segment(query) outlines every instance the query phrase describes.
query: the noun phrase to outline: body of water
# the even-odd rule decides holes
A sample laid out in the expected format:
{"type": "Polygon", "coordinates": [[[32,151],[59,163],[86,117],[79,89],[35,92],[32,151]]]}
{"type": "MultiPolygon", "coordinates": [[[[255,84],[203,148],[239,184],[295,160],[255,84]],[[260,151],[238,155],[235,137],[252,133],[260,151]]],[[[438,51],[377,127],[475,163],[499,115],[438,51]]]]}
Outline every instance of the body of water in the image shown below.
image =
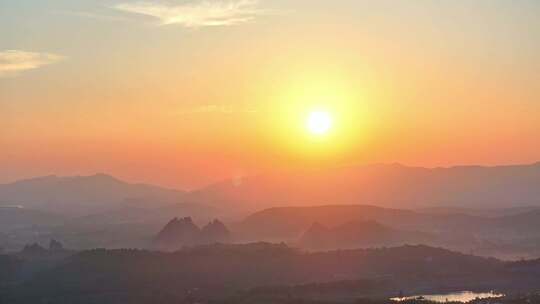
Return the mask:
{"type": "Polygon", "coordinates": [[[465,303],[473,300],[479,298],[479,299],[492,298],[499,298],[505,295],[492,292],[485,292],[481,293],[468,291],[463,291],[461,292],[456,292],[444,294],[422,295],[411,296],[400,298],[398,297],[390,299],[396,301],[401,301],[413,299],[423,299],[441,303],[447,302],[448,301],[461,302],[465,303]]]}

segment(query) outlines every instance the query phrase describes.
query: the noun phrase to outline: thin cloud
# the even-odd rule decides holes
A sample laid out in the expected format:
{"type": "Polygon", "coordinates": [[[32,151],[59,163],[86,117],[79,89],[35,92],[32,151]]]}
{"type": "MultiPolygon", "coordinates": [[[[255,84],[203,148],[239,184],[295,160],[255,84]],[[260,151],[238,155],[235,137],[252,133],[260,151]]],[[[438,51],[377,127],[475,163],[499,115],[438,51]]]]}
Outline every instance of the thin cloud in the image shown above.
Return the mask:
{"type": "Polygon", "coordinates": [[[109,15],[92,13],[88,12],[72,11],[68,11],[65,10],[61,11],[54,11],[53,13],[64,15],[79,17],[109,21],[126,21],[127,19],[123,17],[117,16],[113,16],[109,15]]]}
{"type": "Polygon", "coordinates": [[[153,2],[122,3],[113,6],[112,8],[125,12],[149,16],[158,19],[161,25],[170,25],[175,24],[190,27],[225,26],[238,24],[248,22],[261,15],[267,14],[269,11],[258,8],[258,0],[230,0],[228,1],[212,1],[192,2],[183,4],[175,5],[153,2]]]}
{"type": "Polygon", "coordinates": [[[181,115],[195,114],[216,113],[230,114],[247,113],[255,113],[258,111],[254,108],[248,107],[238,107],[230,105],[218,105],[210,104],[208,105],[203,105],[198,107],[188,108],[179,111],[180,116],[181,115]]]}
{"type": "Polygon", "coordinates": [[[47,53],[40,53],[15,50],[6,50],[4,51],[0,51],[0,77],[16,75],[22,72],[39,68],[48,65],[56,63],[64,59],[64,57],[59,55],[47,53]]]}

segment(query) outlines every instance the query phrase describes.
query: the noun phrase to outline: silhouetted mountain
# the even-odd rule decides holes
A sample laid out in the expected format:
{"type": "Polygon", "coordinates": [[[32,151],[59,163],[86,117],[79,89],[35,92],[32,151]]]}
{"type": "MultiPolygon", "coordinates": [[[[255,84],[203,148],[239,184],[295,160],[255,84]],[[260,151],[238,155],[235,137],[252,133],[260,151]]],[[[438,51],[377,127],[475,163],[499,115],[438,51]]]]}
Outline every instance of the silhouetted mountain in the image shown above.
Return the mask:
{"type": "Polygon", "coordinates": [[[192,217],[186,217],[181,219],[175,218],[168,222],[155,238],[154,242],[154,246],[163,250],[176,250],[185,246],[189,246],[230,241],[230,232],[223,223],[218,220],[213,220],[201,229],[193,223],[192,217]]]}
{"type": "Polygon", "coordinates": [[[251,214],[236,227],[246,238],[258,237],[264,239],[295,238],[309,228],[311,224],[317,222],[328,227],[338,226],[353,221],[359,221],[372,220],[395,229],[443,233],[447,232],[458,233],[467,233],[498,234],[502,231],[520,233],[529,233],[533,235],[540,235],[540,209],[518,214],[498,217],[484,217],[455,213],[429,213],[362,205],[330,205],[326,206],[298,207],[283,207],[271,208],[251,214]]]}
{"type": "MultiPolygon", "coordinates": [[[[179,203],[162,207],[152,208],[146,208],[127,206],[107,212],[103,212],[81,217],[72,218],[66,221],[64,225],[52,227],[41,232],[49,238],[56,238],[68,244],[70,248],[77,249],[106,248],[112,249],[125,248],[146,248],[150,239],[154,238],[157,231],[161,230],[166,222],[173,217],[181,218],[192,215],[193,220],[202,223],[207,222],[221,215],[216,209],[202,204],[179,203]]],[[[49,240],[31,238],[30,234],[19,230],[17,234],[19,240],[18,244],[36,241],[44,242],[49,240]]],[[[17,244],[11,243],[10,249],[17,248],[17,244]]],[[[2,242],[0,237],[0,247],[2,242]]]]}
{"type": "Polygon", "coordinates": [[[21,255],[26,256],[41,256],[46,254],[47,253],[47,249],[36,243],[31,244],[25,245],[25,246],[20,253],[21,255]]]}
{"type": "Polygon", "coordinates": [[[143,184],[133,184],[127,183],[105,174],[97,174],[92,176],[85,176],[65,177],[49,176],[36,178],[0,185],[0,206],[20,205],[29,208],[44,210],[61,214],[74,215],[84,215],[116,209],[122,206],[129,205],[140,207],[156,207],[179,202],[184,196],[184,192],[143,184]]]}
{"type": "Polygon", "coordinates": [[[201,233],[200,237],[203,244],[209,244],[219,242],[217,243],[222,243],[230,241],[231,237],[230,231],[227,228],[221,221],[215,219],[206,225],[201,229],[201,233]]]}
{"type": "Polygon", "coordinates": [[[361,248],[388,246],[394,246],[408,244],[426,244],[433,240],[428,234],[417,232],[402,231],[390,228],[373,221],[352,221],[332,228],[328,228],[318,223],[313,224],[302,236],[297,244],[304,248],[315,250],[323,250],[361,248]]]}
{"type": "Polygon", "coordinates": [[[439,246],[465,252],[474,252],[482,255],[513,259],[521,257],[536,257],[540,252],[540,246],[538,242],[540,238],[540,211],[534,210],[519,214],[496,217],[484,217],[455,213],[431,213],[358,205],[336,205],[334,206],[295,207],[286,207],[272,208],[254,213],[232,228],[238,240],[248,240],[286,241],[294,243],[301,237],[302,233],[310,228],[313,223],[320,223],[315,228],[321,230],[344,225],[351,222],[366,221],[375,221],[391,229],[399,231],[413,231],[425,233],[433,237],[421,239],[423,244],[439,246]]]}
{"type": "Polygon", "coordinates": [[[199,240],[201,231],[199,227],[195,225],[190,217],[180,218],[182,219],[175,218],[173,219],[165,225],[165,226],[158,234],[155,239],[156,247],[163,249],[177,249],[183,246],[189,246],[197,244],[199,240]]]}
{"type": "Polygon", "coordinates": [[[51,239],[49,245],[49,250],[52,251],[60,251],[64,250],[64,247],[62,243],[54,239],[51,239]]]}
{"type": "Polygon", "coordinates": [[[466,229],[470,232],[471,226],[480,226],[485,219],[463,215],[448,215],[438,216],[423,214],[408,210],[384,208],[365,205],[330,205],[326,206],[298,207],[279,207],[266,209],[255,213],[249,216],[236,227],[245,239],[266,239],[270,240],[281,239],[296,239],[314,223],[319,223],[328,227],[338,226],[353,221],[375,221],[396,229],[428,231],[438,231],[452,229],[466,229]]]}
{"type": "Polygon", "coordinates": [[[17,257],[29,260],[40,259],[56,260],[60,260],[64,258],[69,256],[75,252],[65,249],[62,243],[56,240],[50,239],[48,248],[44,247],[38,243],[34,243],[25,245],[23,249],[19,252],[15,254],[17,257]]]}
{"type": "Polygon", "coordinates": [[[227,204],[234,207],[254,210],[262,207],[281,206],[333,204],[347,204],[366,203],[385,207],[414,208],[444,206],[454,206],[471,208],[531,206],[540,206],[540,163],[530,165],[500,166],[494,167],[468,166],[432,169],[397,165],[376,165],[319,170],[291,171],[245,178],[241,180],[227,181],[213,185],[190,194],[189,200],[217,204],[227,204]]]}

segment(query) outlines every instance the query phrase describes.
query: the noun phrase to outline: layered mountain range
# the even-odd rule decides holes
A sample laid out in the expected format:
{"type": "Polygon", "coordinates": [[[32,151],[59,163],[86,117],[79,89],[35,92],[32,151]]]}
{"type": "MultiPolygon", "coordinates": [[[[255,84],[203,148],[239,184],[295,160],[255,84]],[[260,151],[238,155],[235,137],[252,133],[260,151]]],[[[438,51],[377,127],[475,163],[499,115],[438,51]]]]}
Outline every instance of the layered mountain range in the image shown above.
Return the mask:
{"type": "Polygon", "coordinates": [[[168,189],[152,185],[127,183],[106,174],[68,177],[47,176],[0,185],[0,206],[18,206],[74,216],[82,216],[118,209],[126,206],[151,209],[182,203],[196,203],[238,211],[253,211],[276,206],[308,206],[326,204],[364,204],[405,209],[450,207],[455,208],[507,208],[540,206],[540,162],[535,164],[491,167],[471,166],[436,168],[409,167],[395,164],[345,167],[320,170],[293,170],[269,173],[221,182],[190,192],[168,189]]]}
{"type": "MultiPolygon", "coordinates": [[[[528,165],[485,167],[476,166],[428,169],[393,165],[378,165],[317,170],[298,170],[276,173],[269,173],[234,181],[227,181],[189,192],[169,189],[149,185],[128,183],[104,174],[70,177],[49,176],[0,185],[0,247],[19,249],[28,243],[43,242],[55,237],[71,248],[100,248],[145,247],[171,218],[179,217],[169,225],[177,228],[188,216],[198,223],[206,223],[218,217],[229,226],[222,230],[220,223],[208,226],[217,231],[229,230],[235,241],[284,241],[307,248],[317,249],[383,245],[387,243],[418,243],[422,241],[434,245],[442,245],[461,250],[473,250],[488,254],[506,252],[512,256],[534,256],[540,253],[540,246],[535,245],[540,236],[540,163],[528,165]],[[307,237],[315,239],[341,239],[340,243],[329,241],[323,246],[308,245],[307,237]],[[374,242],[368,231],[380,237],[374,242]]],[[[170,232],[177,239],[170,247],[212,242],[221,238],[204,237],[198,232],[196,237],[170,232]]]]}
{"type": "Polygon", "coordinates": [[[146,208],[155,208],[179,202],[185,197],[186,192],[145,184],[134,184],[125,182],[106,174],[98,174],[90,176],[82,176],[60,177],[54,175],[23,180],[8,184],[0,185],[0,206],[17,206],[29,209],[35,209],[68,216],[82,216],[115,209],[128,206],[146,208]]]}
{"type": "Polygon", "coordinates": [[[401,208],[452,207],[479,208],[502,208],[532,206],[540,206],[540,163],[534,164],[490,167],[476,166],[464,166],[444,168],[432,168],[410,167],[397,164],[385,165],[354,166],[319,170],[293,170],[264,174],[239,180],[226,181],[189,193],[189,200],[234,206],[251,210],[277,206],[299,206],[329,204],[368,204],[386,207],[401,208]]]}

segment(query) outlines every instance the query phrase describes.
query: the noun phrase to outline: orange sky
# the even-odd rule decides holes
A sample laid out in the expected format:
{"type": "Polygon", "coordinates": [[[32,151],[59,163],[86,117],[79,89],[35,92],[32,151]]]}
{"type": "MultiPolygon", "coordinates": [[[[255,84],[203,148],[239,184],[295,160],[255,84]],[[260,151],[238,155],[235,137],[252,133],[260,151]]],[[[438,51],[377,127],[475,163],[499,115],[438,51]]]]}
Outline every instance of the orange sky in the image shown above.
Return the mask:
{"type": "MultiPolygon", "coordinates": [[[[210,16],[203,10],[186,10],[181,4],[165,6],[166,15],[154,16],[127,1],[60,1],[54,5],[27,2],[0,4],[0,51],[0,183],[37,175],[54,174],[66,175],[105,172],[127,179],[189,189],[222,179],[288,166],[330,166],[387,162],[424,166],[526,163],[540,160],[540,89],[538,85],[540,66],[539,22],[540,5],[534,1],[516,1],[434,2],[354,1],[234,1],[235,7],[215,7],[220,17],[210,16]],[[334,117],[334,126],[329,135],[316,140],[305,131],[305,117],[313,108],[326,108],[334,117]]],[[[190,1],[194,8],[200,2],[190,1]]]]}

